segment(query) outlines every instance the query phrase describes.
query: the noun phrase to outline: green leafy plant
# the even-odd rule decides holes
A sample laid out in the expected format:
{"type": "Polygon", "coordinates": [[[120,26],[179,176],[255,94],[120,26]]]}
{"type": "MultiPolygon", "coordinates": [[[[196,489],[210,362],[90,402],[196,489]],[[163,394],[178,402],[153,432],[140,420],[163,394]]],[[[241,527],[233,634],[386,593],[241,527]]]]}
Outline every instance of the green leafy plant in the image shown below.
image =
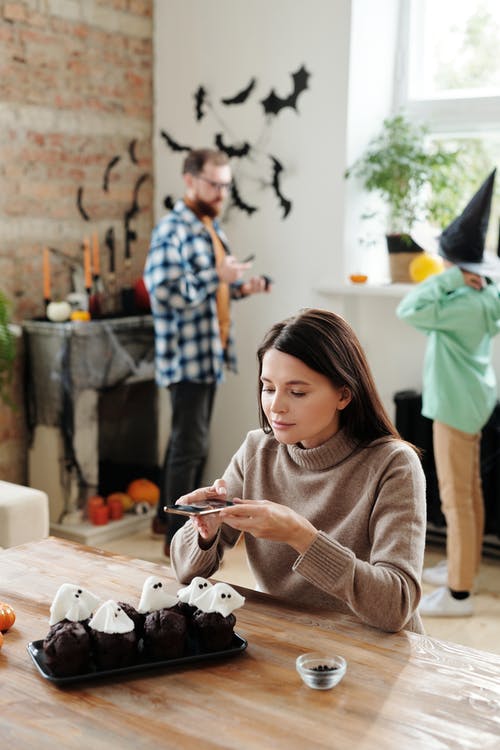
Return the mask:
{"type": "Polygon", "coordinates": [[[15,346],[15,339],[10,327],[10,308],[9,303],[4,294],[0,290],[0,400],[6,405],[13,406],[10,396],[10,388],[13,376],[13,367],[16,353],[15,346]]]}
{"type": "Polygon", "coordinates": [[[402,114],[384,120],[381,132],[370,141],[365,152],[345,173],[346,178],[353,176],[360,179],[365,190],[378,192],[389,208],[387,234],[409,234],[416,221],[431,217],[435,222],[443,215],[452,215],[459,202],[459,191],[454,191],[452,176],[456,171],[460,154],[458,149],[448,148],[445,143],[429,140],[426,126],[412,124],[402,114]]]}

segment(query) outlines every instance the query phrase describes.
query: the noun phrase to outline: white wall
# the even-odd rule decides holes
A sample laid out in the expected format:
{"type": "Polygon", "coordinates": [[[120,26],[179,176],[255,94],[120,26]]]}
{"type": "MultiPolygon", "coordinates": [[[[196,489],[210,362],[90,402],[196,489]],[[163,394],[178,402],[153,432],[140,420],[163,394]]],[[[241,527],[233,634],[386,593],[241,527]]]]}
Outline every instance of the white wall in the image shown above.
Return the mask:
{"type": "Polygon", "coordinates": [[[217,112],[237,142],[246,139],[253,143],[259,134],[266,140],[253,174],[271,179],[260,166],[267,153],[274,153],[288,170],[282,181],[282,192],[294,202],[290,216],[283,220],[272,192],[248,180],[245,184],[245,199],[261,208],[252,218],[233,210],[224,224],[234,253],[240,257],[255,251],[254,271],[267,273],[277,281],[272,294],[256,296],[233,305],[237,336],[240,371],[237,377],[230,375],[218,393],[212,433],[212,447],[206,476],[212,478],[220,473],[248,430],[257,425],[255,350],[269,325],[305,306],[326,304],[314,291],[320,280],[340,281],[344,277],[343,258],[345,171],[350,4],[345,0],[251,0],[155,0],[155,149],[157,216],[163,214],[162,201],[166,193],[182,194],[180,173],[184,153],[173,154],[158,135],[162,128],[179,142],[200,147],[213,144],[213,133],[224,129],[211,112],[198,123],[194,117],[193,94],[201,83],[207,90],[217,112]],[[290,108],[281,111],[266,128],[261,101],[272,88],[284,97],[291,88],[290,74],[304,64],[311,75],[308,89],[298,98],[298,113],[290,108]],[[220,107],[219,100],[244,88],[253,76],[258,83],[249,103],[238,107],[220,107]]]}
{"type": "Polygon", "coordinates": [[[321,295],[318,288],[342,283],[360,260],[368,260],[380,278],[387,274],[384,242],[368,256],[358,253],[357,240],[362,228],[359,218],[362,208],[355,186],[342,175],[391,110],[395,63],[394,43],[399,0],[209,0],[155,0],[155,149],[157,217],[163,213],[162,200],[166,193],[182,194],[181,166],[184,155],[170,152],[158,134],[162,128],[180,142],[199,147],[211,144],[214,132],[227,128],[234,141],[264,139],[253,170],[249,169],[245,198],[261,207],[252,218],[233,210],[224,224],[236,256],[256,252],[255,271],[269,273],[276,281],[272,296],[258,296],[234,305],[240,367],[239,376],[230,375],[218,392],[206,480],[218,477],[248,431],[257,425],[255,349],[269,325],[305,306],[323,306],[340,312],[352,323],[364,347],[386,408],[393,414],[393,394],[404,388],[420,388],[425,337],[395,318],[396,297],[321,295]],[[290,90],[290,74],[304,64],[311,74],[309,89],[299,97],[298,112],[284,109],[266,129],[260,103],[272,87],[283,96],[290,90]],[[259,176],[266,153],[274,153],[287,169],[281,189],[294,203],[291,215],[284,221],[271,192],[249,178],[259,176]],[[207,89],[220,122],[212,111],[198,123],[194,117],[193,95],[200,84],[207,89]],[[258,85],[247,105],[223,109],[218,101],[242,89],[255,76],[258,85]]]}

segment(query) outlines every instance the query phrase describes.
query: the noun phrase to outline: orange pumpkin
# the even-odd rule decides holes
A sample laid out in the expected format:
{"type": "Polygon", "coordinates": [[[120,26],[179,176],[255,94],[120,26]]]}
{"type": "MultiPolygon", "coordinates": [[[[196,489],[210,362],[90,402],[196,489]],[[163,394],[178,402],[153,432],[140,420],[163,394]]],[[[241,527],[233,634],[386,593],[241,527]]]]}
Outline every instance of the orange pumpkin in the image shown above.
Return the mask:
{"type": "Polygon", "coordinates": [[[114,492],[107,496],[106,501],[109,506],[112,503],[117,500],[120,501],[124,512],[132,509],[134,505],[134,501],[132,499],[128,494],[121,492],[114,492]]]}
{"type": "Polygon", "coordinates": [[[85,322],[91,320],[91,316],[89,311],[83,310],[75,310],[71,312],[70,317],[70,321],[85,322]]]}
{"type": "Polygon", "coordinates": [[[11,606],[4,602],[0,602],[0,631],[6,631],[14,624],[16,617],[15,613],[11,606]]]}
{"type": "Polygon", "coordinates": [[[135,503],[146,502],[153,506],[157,504],[160,496],[160,491],[158,486],[153,482],[144,478],[140,478],[132,481],[127,488],[127,493],[135,503]]]}

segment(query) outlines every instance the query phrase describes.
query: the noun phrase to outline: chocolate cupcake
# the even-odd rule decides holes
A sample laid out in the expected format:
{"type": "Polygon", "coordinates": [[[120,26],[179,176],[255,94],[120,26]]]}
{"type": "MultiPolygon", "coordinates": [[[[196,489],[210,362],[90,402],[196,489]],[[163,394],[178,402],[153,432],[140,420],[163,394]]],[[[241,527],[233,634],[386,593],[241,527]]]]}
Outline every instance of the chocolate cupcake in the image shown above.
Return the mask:
{"type": "Polygon", "coordinates": [[[187,628],[186,617],[166,607],[149,613],[145,618],[143,636],[143,653],[148,658],[162,660],[176,658],[183,656],[186,640],[187,628]]]}
{"type": "Polygon", "coordinates": [[[129,666],[136,661],[138,641],[133,621],[126,614],[118,603],[111,599],[101,605],[89,623],[89,630],[93,654],[96,666],[100,670],[114,669],[129,666]]]}
{"type": "Polygon", "coordinates": [[[85,673],[90,670],[91,644],[89,635],[83,623],[64,620],[53,625],[43,642],[43,648],[46,665],[55,677],[64,677],[85,673]]]}
{"type": "Polygon", "coordinates": [[[232,613],[225,617],[217,612],[204,612],[198,609],[193,616],[193,626],[195,630],[200,647],[204,651],[223,651],[230,647],[233,637],[236,618],[232,613]]]}
{"type": "Polygon", "coordinates": [[[119,601],[118,604],[129,618],[133,621],[135,629],[137,639],[140,639],[142,637],[143,633],[145,614],[138,612],[130,603],[119,601]]]}
{"type": "Polygon", "coordinates": [[[245,600],[237,591],[226,583],[220,582],[207,589],[197,600],[197,609],[192,618],[193,626],[201,649],[208,651],[221,651],[229,648],[233,639],[234,627],[236,620],[233,611],[243,605],[245,600]]]}

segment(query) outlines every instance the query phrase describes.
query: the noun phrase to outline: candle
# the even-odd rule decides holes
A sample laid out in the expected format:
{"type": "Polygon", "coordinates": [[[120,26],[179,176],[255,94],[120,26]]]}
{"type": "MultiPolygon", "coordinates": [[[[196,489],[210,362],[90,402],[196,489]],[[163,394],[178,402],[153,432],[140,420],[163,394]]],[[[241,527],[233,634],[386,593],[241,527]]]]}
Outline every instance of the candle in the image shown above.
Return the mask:
{"type": "Polygon", "coordinates": [[[120,499],[111,499],[108,501],[109,515],[110,520],[120,520],[123,516],[123,505],[120,499]]]}
{"type": "Polygon", "coordinates": [[[95,525],[104,525],[108,523],[109,519],[109,509],[107,505],[103,504],[93,509],[93,513],[91,519],[91,523],[95,525]]]}
{"type": "Polygon", "coordinates": [[[48,302],[51,298],[51,290],[50,267],[50,261],[49,250],[46,246],[43,249],[43,292],[44,300],[48,302]]]}
{"type": "Polygon", "coordinates": [[[85,286],[87,290],[90,290],[92,286],[91,269],[91,259],[89,243],[88,238],[85,237],[83,242],[84,264],[84,272],[85,286]]]}
{"type": "Polygon", "coordinates": [[[87,516],[90,521],[93,522],[93,516],[96,508],[101,507],[104,503],[104,498],[98,495],[94,495],[88,498],[86,506],[87,510],[87,516]]]}
{"type": "Polygon", "coordinates": [[[100,276],[100,257],[98,236],[97,232],[94,232],[93,237],[93,251],[92,258],[93,272],[94,276],[100,276]]]}

